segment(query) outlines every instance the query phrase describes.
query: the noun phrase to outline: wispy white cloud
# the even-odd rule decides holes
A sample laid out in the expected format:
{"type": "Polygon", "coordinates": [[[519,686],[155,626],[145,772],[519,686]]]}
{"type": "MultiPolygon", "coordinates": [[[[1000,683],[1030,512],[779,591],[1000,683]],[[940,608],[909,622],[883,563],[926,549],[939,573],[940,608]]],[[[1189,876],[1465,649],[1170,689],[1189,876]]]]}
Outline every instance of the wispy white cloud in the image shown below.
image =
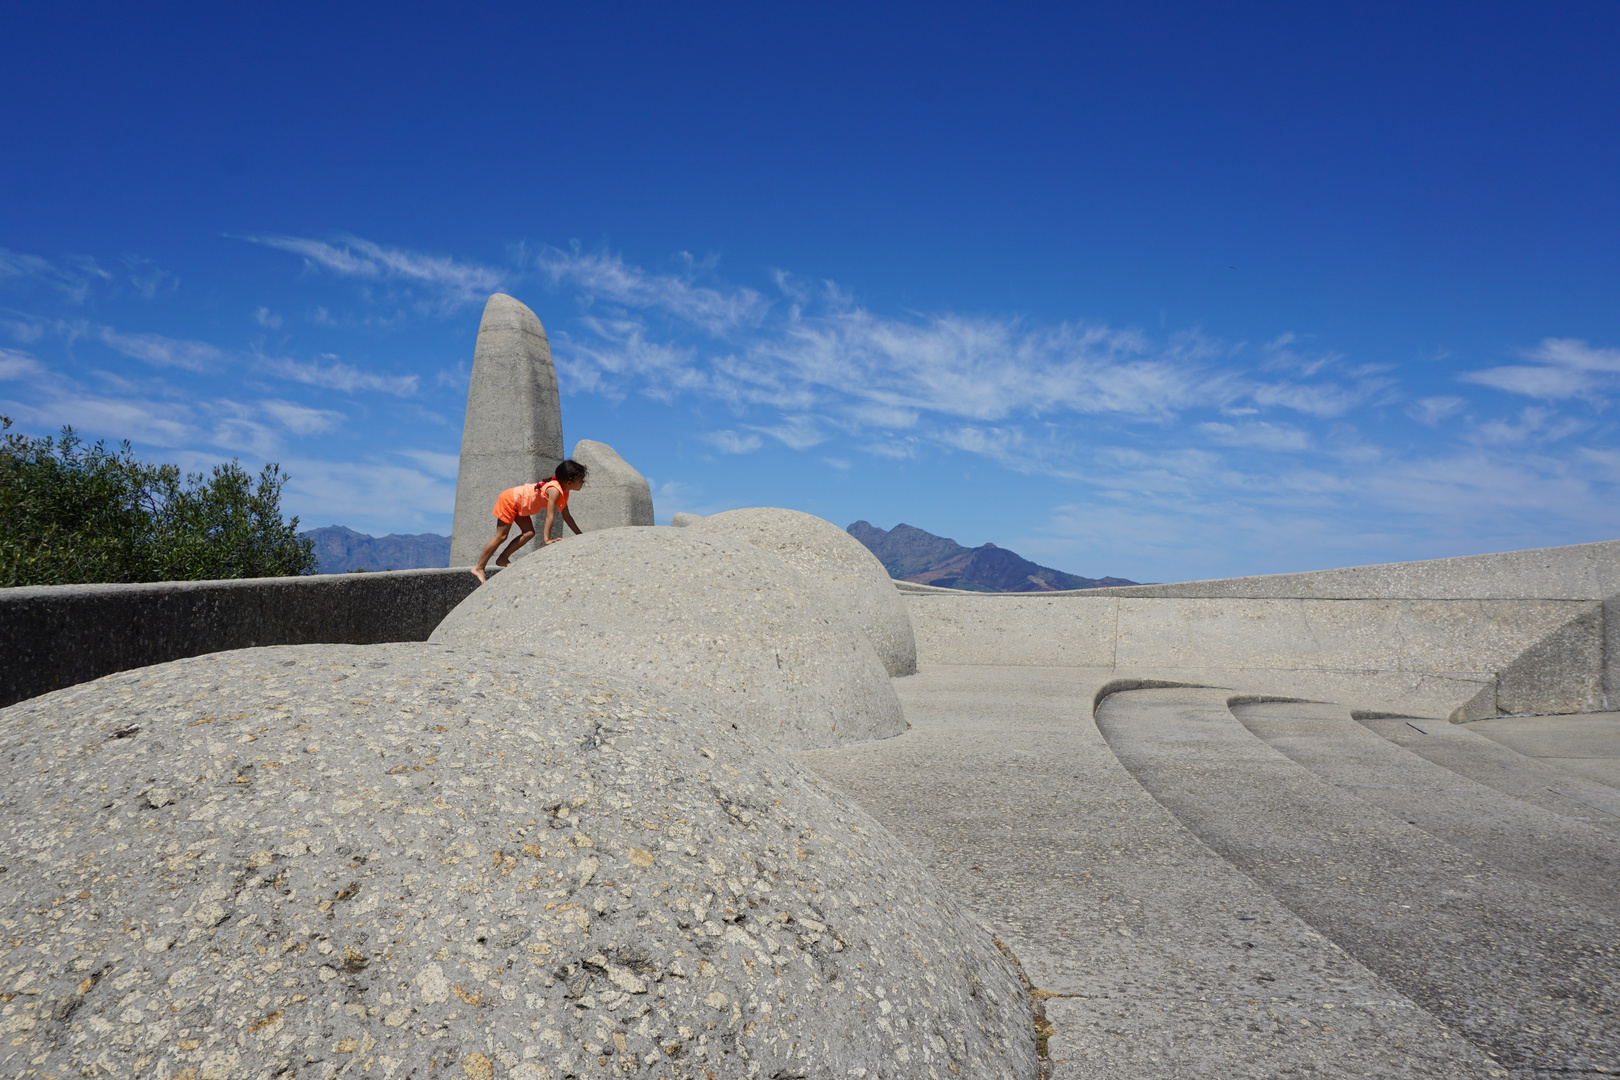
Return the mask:
{"type": "Polygon", "coordinates": [[[434,531],[448,532],[456,489],[453,480],[388,460],[320,460],[298,456],[281,461],[290,478],[282,499],[288,511],[300,515],[302,528],[339,524],[376,534],[391,532],[434,531]]]}
{"type": "Polygon", "coordinates": [[[369,372],[342,362],[335,357],[327,357],[331,362],[325,363],[261,356],[256,359],[261,370],[269,374],[300,383],[348,392],[360,390],[378,391],[403,397],[416,393],[420,379],[416,374],[397,376],[369,372]]]}
{"type": "Polygon", "coordinates": [[[1534,349],[1525,351],[1527,356],[1538,361],[1571,369],[1611,374],[1620,373],[1620,348],[1594,348],[1584,341],[1572,339],[1546,338],[1534,349]]]}
{"type": "Polygon", "coordinates": [[[199,411],[205,414],[210,426],[207,442],[224,450],[266,458],[277,455],[284,445],[280,425],[264,422],[272,418],[266,417],[252,405],[228,399],[217,399],[206,403],[199,411]]]}
{"type": "Polygon", "coordinates": [[[177,276],[165,270],[151,260],[137,256],[127,256],[123,261],[126,268],[128,282],[141,297],[149,299],[175,292],[179,286],[179,280],[177,276]]]}
{"type": "Polygon", "coordinates": [[[1465,407],[1466,403],[1463,399],[1450,395],[1420,398],[1408,410],[1408,415],[1419,422],[1429,426],[1433,426],[1457,414],[1465,407]]]}
{"type": "Polygon", "coordinates": [[[783,419],[781,423],[771,426],[750,426],[750,430],[773,437],[794,450],[804,450],[825,442],[829,437],[814,418],[806,416],[791,416],[783,419]]]}
{"type": "Polygon", "coordinates": [[[1552,400],[1584,396],[1597,390],[1600,381],[1587,372],[1557,367],[1531,366],[1502,366],[1463,374],[1465,381],[1527,396],[1552,400]]]}
{"type": "Polygon", "coordinates": [[[636,379],[642,393],[665,401],[682,392],[706,390],[712,383],[700,367],[697,351],[687,346],[649,340],[647,327],[635,319],[605,319],[592,316],[579,320],[591,336],[579,341],[564,334],[558,336],[570,346],[553,352],[554,362],[566,390],[600,393],[613,397],[622,396],[625,379],[636,379]]]}
{"type": "Polygon", "coordinates": [[[0,380],[15,380],[41,377],[46,374],[46,369],[34,356],[25,352],[0,347],[0,380]]]}
{"type": "Polygon", "coordinates": [[[615,395],[636,392],[668,401],[684,393],[722,402],[742,413],[757,408],[782,413],[783,419],[749,427],[810,446],[798,433],[838,428],[853,432],[893,432],[918,426],[925,416],[981,424],[1072,414],[1164,423],[1191,409],[1218,409],[1235,414],[1285,410],[1315,418],[1333,418],[1367,402],[1387,398],[1394,381],[1380,369],[1364,367],[1329,377],[1343,358],[1334,353],[1303,351],[1292,334],[1268,342],[1258,371],[1245,371],[1234,359],[1241,347],[1221,345],[1193,332],[1155,341],[1138,331],[1082,322],[1040,326],[1020,318],[948,314],[891,316],[871,312],[830,282],[812,289],[778,273],[778,298],[701,279],[713,266],[688,262],[678,273],[650,273],[609,254],[547,249],[539,263],[553,285],[573,291],[585,306],[575,334],[560,334],[554,354],[570,390],[615,395]],[[705,332],[709,341],[689,340],[692,327],[705,332]]]}
{"type": "Polygon", "coordinates": [[[460,461],[459,455],[455,454],[420,450],[404,450],[397,453],[403,457],[414,462],[432,476],[448,479],[457,479],[460,461]]]}
{"type": "Polygon", "coordinates": [[[55,273],[55,267],[47,260],[39,256],[0,249],[0,279],[45,278],[55,273]]]}
{"type": "Polygon", "coordinates": [[[121,333],[110,327],[101,327],[97,333],[98,339],[113,350],[155,366],[201,372],[210,370],[225,356],[220,349],[206,342],[176,339],[152,333],[121,333]]]}
{"type": "Polygon", "coordinates": [[[1286,332],[1261,346],[1262,368],[1269,370],[1286,370],[1305,377],[1313,377],[1344,359],[1343,354],[1330,351],[1314,353],[1304,349],[1302,338],[1293,332],[1286,332]]]}
{"type": "Polygon", "coordinates": [[[0,319],[0,323],[16,342],[27,344],[40,340],[46,332],[46,325],[41,319],[23,317],[14,319],[0,319]]]}
{"type": "Polygon", "coordinates": [[[346,236],[329,241],[311,238],[269,234],[239,237],[244,240],[301,255],[308,267],[321,269],[343,276],[368,280],[401,282],[427,289],[443,308],[450,309],[485,301],[489,294],[499,289],[508,275],[499,269],[474,263],[387,246],[356,237],[346,236]]]}
{"type": "Polygon", "coordinates": [[[344,420],[343,414],[338,411],[308,407],[291,401],[273,399],[262,402],[259,407],[288,431],[297,435],[310,435],[334,429],[344,420]]]}
{"type": "Polygon", "coordinates": [[[0,409],[34,430],[49,430],[69,425],[90,438],[121,440],[173,449],[212,447],[263,457],[280,452],[288,435],[303,438],[336,429],[345,418],[342,413],[281,399],[242,401],[229,397],[186,395],[165,380],[131,380],[115,372],[98,373],[99,389],[70,378],[57,378],[29,355],[0,349],[0,372],[28,385],[27,399],[0,403],[0,409]]]}
{"type": "Polygon", "coordinates": [[[1344,414],[1357,405],[1365,403],[1369,398],[1388,385],[1388,381],[1377,378],[1364,380],[1353,386],[1322,384],[1304,385],[1284,383],[1256,384],[1249,388],[1249,398],[1262,407],[1280,407],[1318,418],[1333,418],[1344,414]]]}
{"type": "Polygon", "coordinates": [[[1590,422],[1580,418],[1561,415],[1547,407],[1531,407],[1522,410],[1516,418],[1491,418],[1472,425],[1466,434],[1469,440],[1478,444],[1516,445],[1529,442],[1546,443],[1561,440],[1590,427],[1590,422]]]}
{"type": "Polygon", "coordinates": [[[918,440],[912,438],[879,440],[860,447],[867,453],[892,460],[908,460],[916,457],[918,450],[918,440]]]}
{"type": "Polygon", "coordinates": [[[92,287],[98,282],[113,281],[113,275],[104,269],[92,258],[81,257],[52,261],[39,256],[0,249],[0,283],[13,284],[37,283],[45,286],[73,305],[82,303],[88,296],[92,287]]]}
{"type": "Polygon", "coordinates": [[[1197,429],[1215,443],[1222,446],[1251,448],[1279,452],[1295,452],[1308,449],[1312,443],[1308,433],[1296,427],[1260,422],[1235,425],[1217,422],[1207,422],[1197,425],[1197,429]]]}
{"type": "Polygon", "coordinates": [[[750,453],[758,449],[762,444],[762,440],[756,435],[744,435],[732,430],[719,430],[706,433],[700,436],[702,440],[723,453],[740,455],[750,453]]]}
{"type": "Polygon", "coordinates": [[[714,261],[700,262],[683,253],[680,274],[649,274],[625,264],[621,257],[604,253],[567,252],[547,247],[536,261],[541,273],[554,285],[569,285],[587,305],[602,301],[632,309],[655,309],[718,336],[741,326],[757,325],[770,306],[757,291],[739,287],[717,287],[698,283],[699,276],[713,271],[714,261]]]}
{"type": "Polygon", "coordinates": [[[66,391],[39,395],[30,400],[0,402],[0,412],[13,417],[18,423],[39,431],[50,431],[68,425],[92,437],[118,440],[126,439],[162,447],[173,447],[207,441],[205,431],[196,424],[195,410],[187,404],[148,398],[114,397],[86,392],[70,386],[66,391]]]}
{"type": "Polygon", "coordinates": [[[281,315],[273,313],[268,307],[261,306],[254,312],[254,320],[259,325],[271,329],[279,329],[283,323],[283,319],[281,315]]]}
{"type": "Polygon", "coordinates": [[[1591,347],[1586,341],[1564,338],[1546,338],[1535,348],[1524,350],[1523,356],[1535,363],[1528,365],[1507,365],[1465,373],[1460,377],[1466,381],[1521,395],[1550,400],[1583,397],[1595,397],[1620,385],[1620,349],[1591,347]]]}

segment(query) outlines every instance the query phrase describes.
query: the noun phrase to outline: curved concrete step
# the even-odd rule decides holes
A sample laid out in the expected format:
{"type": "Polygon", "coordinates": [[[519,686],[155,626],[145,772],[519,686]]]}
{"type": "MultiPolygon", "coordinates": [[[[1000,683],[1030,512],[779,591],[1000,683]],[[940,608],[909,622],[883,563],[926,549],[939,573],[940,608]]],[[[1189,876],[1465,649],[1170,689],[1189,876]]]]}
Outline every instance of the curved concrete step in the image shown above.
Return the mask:
{"type": "Polygon", "coordinates": [[[1620,844],[1613,832],[1503,794],[1411,753],[1356,723],[1345,707],[1301,702],[1267,702],[1232,705],[1230,712],[1256,737],[1324,780],[1451,845],[1538,884],[1549,886],[1612,916],[1620,915],[1620,897],[1614,886],[1620,879],[1620,844]]]}
{"type": "Polygon", "coordinates": [[[1611,917],[1499,870],[1313,774],[1256,738],[1230,713],[1227,691],[1141,690],[1108,697],[1095,712],[1097,726],[1125,768],[1193,833],[1332,941],[1513,1070],[1527,1074],[1620,1072],[1620,928],[1611,917]]]}
{"type": "Polygon", "coordinates": [[[1615,790],[1620,799],[1620,712],[1565,715],[1505,716],[1469,723],[1468,729],[1543,763],[1615,790]]]}
{"type": "Polygon", "coordinates": [[[1453,773],[1549,811],[1581,820],[1587,824],[1620,832],[1620,792],[1597,781],[1525,755],[1473,729],[1479,724],[1497,724],[1497,719],[1460,725],[1431,720],[1357,717],[1363,727],[1453,773]]]}
{"type": "Polygon", "coordinates": [[[1089,719],[1093,697],[1112,676],[1108,670],[931,666],[896,683],[911,729],[882,742],[795,753],[794,758],[844,790],[919,856],[949,889],[1016,952],[1034,985],[1044,994],[1054,1080],[1161,1080],[1171,1077],[1271,1080],[1280,1076],[1368,1075],[1386,1080],[1504,1076],[1489,1058],[1395,988],[1335,946],[1186,830],[1125,771],[1089,719]]]}

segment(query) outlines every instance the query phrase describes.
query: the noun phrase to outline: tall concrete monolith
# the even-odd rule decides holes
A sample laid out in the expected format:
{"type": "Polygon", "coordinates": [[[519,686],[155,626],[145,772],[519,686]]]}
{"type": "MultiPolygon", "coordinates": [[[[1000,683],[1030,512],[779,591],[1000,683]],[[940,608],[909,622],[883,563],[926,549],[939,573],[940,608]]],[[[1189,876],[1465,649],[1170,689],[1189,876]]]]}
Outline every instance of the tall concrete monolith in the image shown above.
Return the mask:
{"type": "Polygon", "coordinates": [[[501,490],[546,478],[564,456],[558,385],[546,333],[538,317],[526,306],[509,295],[495,293],[488,299],[479,327],[470,382],[457,485],[450,560],[450,566],[471,566],[494,531],[493,505],[501,490]]]}
{"type": "Polygon", "coordinates": [[[585,487],[571,496],[569,509],[583,532],[626,526],[650,526],[654,524],[654,508],[649,482],[609,445],[592,440],[578,440],[571,457],[589,469],[585,487]]]}

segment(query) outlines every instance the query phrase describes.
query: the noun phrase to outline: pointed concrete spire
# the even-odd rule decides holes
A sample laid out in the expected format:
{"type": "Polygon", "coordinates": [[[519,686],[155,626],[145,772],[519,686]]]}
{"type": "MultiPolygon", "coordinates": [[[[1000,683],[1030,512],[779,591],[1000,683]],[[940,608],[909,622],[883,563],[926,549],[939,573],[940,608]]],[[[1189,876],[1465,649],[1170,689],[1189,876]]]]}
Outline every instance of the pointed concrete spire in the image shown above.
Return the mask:
{"type": "MultiPolygon", "coordinates": [[[[490,297],[484,310],[475,347],[461,451],[450,558],[451,566],[471,566],[497,526],[491,511],[501,490],[546,478],[565,455],[557,381],[545,329],[531,309],[509,295],[497,293],[490,297]]],[[[524,552],[539,544],[539,537],[524,552]]]]}

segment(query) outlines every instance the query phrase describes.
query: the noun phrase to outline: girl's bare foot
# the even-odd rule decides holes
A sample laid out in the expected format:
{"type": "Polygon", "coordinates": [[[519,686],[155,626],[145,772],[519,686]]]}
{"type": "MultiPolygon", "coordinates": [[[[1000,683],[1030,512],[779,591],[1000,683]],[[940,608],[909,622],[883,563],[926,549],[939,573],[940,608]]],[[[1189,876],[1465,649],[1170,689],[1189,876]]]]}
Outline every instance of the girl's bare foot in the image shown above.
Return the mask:
{"type": "Polygon", "coordinates": [[[510,565],[510,559],[504,556],[496,560],[496,566],[501,567],[506,567],[510,565]]]}
{"type": "Polygon", "coordinates": [[[482,583],[487,582],[486,574],[483,568],[479,567],[474,567],[469,571],[482,583]]]}

